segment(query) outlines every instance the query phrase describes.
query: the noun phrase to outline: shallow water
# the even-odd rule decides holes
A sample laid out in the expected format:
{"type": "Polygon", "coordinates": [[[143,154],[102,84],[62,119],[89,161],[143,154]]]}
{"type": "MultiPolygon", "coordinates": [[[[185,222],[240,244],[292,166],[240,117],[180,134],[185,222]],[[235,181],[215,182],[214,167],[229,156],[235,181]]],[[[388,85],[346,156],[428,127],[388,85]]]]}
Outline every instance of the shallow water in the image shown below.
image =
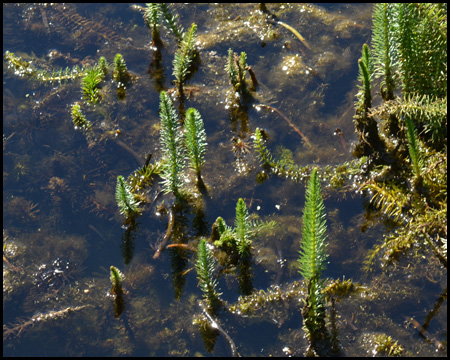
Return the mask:
{"type": "MultiPolygon", "coordinates": [[[[94,63],[103,55],[110,63],[119,51],[136,79],[126,88],[126,98],[119,100],[110,78],[101,85],[102,100],[96,105],[82,108],[93,125],[93,138],[87,139],[71,125],[70,105],[81,99],[80,80],[51,85],[16,76],[4,61],[3,107],[4,159],[3,179],[4,235],[4,253],[10,264],[4,264],[4,323],[10,328],[21,325],[23,330],[4,337],[4,356],[131,356],[231,355],[229,343],[221,334],[209,348],[192,320],[202,312],[197,302],[202,296],[194,271],[195,252],[170,248],[154,259],[155,248],[166,232],[168,217],[156,215],[156,206],[147,209],[138,220],[138,228],[127,241],[114,195],[117,175],[127,176],[144,162],[149,152],[154,160],[161,157],[159,142],[159,90],[173,88],[172,62],[177,43],[167,30],[160,29],[164,45],[159,62],[151,45],[151,35],[140,13],[123,4],[86,4],[48,7],[4,4],[4,30],[3,53],[8,50],[40,67],[48,69],[94,63]],[[125,311],[116,319],[110,290],[109,269],[112,264],[122,270],[126,277],[125,311]],[[59,258],[69,259],[74,265],[45,272],[46,286],[36,287],[38,270],[55,262],[59,258]],[[23,326],[40,313],[57,312],[70,307],[76,310],[23,326]]],[[[273,5],[268,7],[280,20],[298,30],[307,41],[310,49],[286,28],[268,23],[254,4],[176,4],[175,9],[185,30],[194,22],[198,25],[199,66],[189,81],[184,106],[198,108],[205,123],[208,145],[203,176],[209,196],[200,196],[177,214],[175,234],[177,241],[196,244],[200,236],[209,237],[214,220],[219,216],[233,226],[237,199],[243,198],[250,212],[265,221],[275,220],[279,226],[263,232],[254,241],[252,267],[254,291],[280,285],[284,291],[301,278],[296,266],[301,235],[301,217],[304,204],[304,185],[272,176],[260,184],[256,179],[261,169],[252,147],[251,135],[258,126],[269,134],[268,145],[275,155],[303,165],[335,165],[352,159],[350,151],[354,135],[352,119],[356,89],[357,61],[363,43],[370,39],[371,5],[336,5],[325,8],[309,5],[273,5]],[[229,47],[238,53],[245,51],[259,84],[251,99],[242,99],[242,108],[236,108],[230,83],[224,69],[229,47]],[[281,115],[256,105],[267,104],[281,112],[308,138],[313,150],[281,115]],[[237,155],[233,150],[233,139],[241,139],[245,144],[237,155]],[[340,127],[344,142],[333,134],[340,127]]],[[[410,264],[406,258],[388,270],[365,273],[362,269],[367,252],[386,230],[382,223],[365,218],[362,199],[352,192],[336,192],[323,184],[328,225],[329,263],[323,277],[333,279],[352,278],[366,288],[358,294],[341,300],[335,304],[338,353],[344,356],[372,356],[374,335],[384,333],[399,341],[409,356],[439,356],[435,341],[444,341],[446,334],[446,299],[442,307],[438,300],[446,285],[446,274],[432,258],[410,264]],[[420,324],[439,302],[439,313],[428,326],[429,342],[420,337],[408,318],[414,317],[420,324]]],[[[302,291],[290,300],[266,304],[249,316],[241,316],[224,311],[218,315],[222,327],[233,338],[240,356],[303,355],[307,346],[301,324],[302,291]]],[[[223,300],[235,304],[241,291],[233,273],[221,273],[218,280],[223,300]]],[[[152,199],[161,189],[157,181],[147,195],[152,199]]],[[[158,198],[155,205],[174,201],[168,194],[158,198]]],[[[193,189],[191,176],[187,187],[193,189]]]]}

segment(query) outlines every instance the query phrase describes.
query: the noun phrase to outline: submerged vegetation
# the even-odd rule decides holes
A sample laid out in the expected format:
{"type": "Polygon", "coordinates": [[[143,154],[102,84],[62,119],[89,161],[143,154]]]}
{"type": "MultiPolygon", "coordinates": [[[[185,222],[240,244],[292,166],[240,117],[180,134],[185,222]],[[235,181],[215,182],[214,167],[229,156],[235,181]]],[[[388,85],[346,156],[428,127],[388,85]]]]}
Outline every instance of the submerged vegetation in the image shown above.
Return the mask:
{"type": "MultiPolygon", "coordinates": [[[[19,337],[36,326],[53,345],[53,330],[68,340],[53,352],[68,351],[65,355],[85,355],[87,351],[126,356],[146,353],[156,356],[213,355],[256,355],[264,346],[263,355],[314,356],[377,354],[391,356],[420,354],[426,356],[445,348],[446,321],[436,316],[446,304],[446,279],[447,255],[447,9],[445,4],[376,4],[373,8],[373,24],[357,6],[351,16],[312,5],[206,5],[177,5],[159,4],[133,5],[125,12],[100,6],[94,20],[84,17],[85,10],[79,5],[35,4],[22,9],[20,22],[28,36],[61,49],[74,49],[71,54],[53,50],[46,54],[35,46],[30,49],[6,26],[4,30],[12,50],[4,53],[4,228],[4,338],[10,351],[17,352],[19,337]],[[425,319],[414,320],[423,309],[410,302],[413,298],[430,305],[430,295],[437,298],[425,319]],[[353,66],[358,66],[357,95],[348,85],[346,100],[334,91],[354,82],[353,66]],[[330,98],[329,86],[338,111],[331,116],[322,107],[330,98]],[[16,83],[7,71],[31,81],[16,83]],[[195,349],[199,332],[205,348],[195,349]],[[361,45],[373,27],[371,43],[361,45]],[[68,317],[70,338],[61,319],[68,317]],[[364,214],[357,210],[362,197],[364,214]],[[116,263],[119,250],[124,264],[116,263]],[[120,15],[121,22],[107,21],[120,15]],[[425,341],[414,339],[418,331],[425,341]]],[[[3,6],[7,13],[17,15],[18,7],[3,6]]]]}

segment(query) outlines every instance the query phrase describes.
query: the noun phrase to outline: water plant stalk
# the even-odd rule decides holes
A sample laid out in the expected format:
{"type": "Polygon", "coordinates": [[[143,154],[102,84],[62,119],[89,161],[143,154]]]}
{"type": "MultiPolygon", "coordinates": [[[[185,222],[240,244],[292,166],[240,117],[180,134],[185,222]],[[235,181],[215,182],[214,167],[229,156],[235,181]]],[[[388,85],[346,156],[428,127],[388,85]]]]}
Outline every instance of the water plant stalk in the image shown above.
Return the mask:
{"type": "Polygon", "coordinates": [[[310,339],[312,347],[314,347],[315,342],[323,333],[325,329],[325,301],[322,292],[324,285],[320,275],[326,266],[326,260],[328,256],[326,252],[327,242],[326,228],[325,209],[322,198],[319,178],[317,172],[317,168],[314,168],[306,189],[306,199],[303,217],[302,240],[300,244],[299,270],[300,274],[304,277],[308,288],[308,294],[302,311],[304,327],[310,339]]]}
{"type": "Polygon", "coordinates": [[[163,163],[161,176],[163,179],[163,185],[165,193],[173,192],[175,196],[179,196],[179,191],[182,185],[182,177],[185,164],[184,156],[184,150],[178,118],[172,102],[167,93],[163,91],[160,96],[160,118],[161,122],[160,139],[163,152],[163,163]]]}
{"type": "Polygon", "coordinates": [[[205,239],[201,239],[198,246],[196,266],[197,274],[197,279],[198,277],[200,287],[203,293],[203,298],[207,303],[209,307],[214,309],[220,303],[219,296],[222,294],[217,292],[217,281],[214,274],[215,261],[212,252],[209,248],[207,244],[205,239]]]}
{"type": "Polygon", "coordinates": [[[189,160],[190,166],[196,173],[198,184],[202,184],[201,169],[205,161],[204,156],[206,149],[206,133],[204,129],[204,124],[199,111],[193,108],[189,108],[186,112],[185,127],[185,143],[189,160]]]}

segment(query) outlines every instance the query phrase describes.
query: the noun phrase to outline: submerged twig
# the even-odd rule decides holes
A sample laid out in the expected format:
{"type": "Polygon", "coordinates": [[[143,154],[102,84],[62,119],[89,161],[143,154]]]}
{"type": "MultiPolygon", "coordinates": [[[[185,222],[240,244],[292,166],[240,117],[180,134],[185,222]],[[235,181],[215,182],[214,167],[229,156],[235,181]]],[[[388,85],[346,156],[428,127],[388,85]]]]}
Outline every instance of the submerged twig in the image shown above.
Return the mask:
{"type": "Polygon", "coordinates": [[[293,33],[302,43],[307,49],[311,51],[311,48],[309,44],[305,38],[295,29],[289,25],[281,21],[269,20],[268,21],[272,23],[278,24],[284,27],[293,33]]]}
{"type": "Polygon", "coordinates": [[[285,116],[285,115],[275,108],[269,105],[263,104],[259,104],[257,105],[252,105],[256,108],[260,107],[268,109],[275,112],[283,118],[302,138],[311,150],[313,148],[307,137],[294,125],[290,119],[285,116]]]}
{"type": "Polygon", "coordinates": [[[173,227],[175,221],[173,211],[173,207],[170,207],[168,211],[169,221],[167,230],[165,235],[163,239],[155,253],[153,257],[153,259],[157,259],[160,255],[165,246],[169,240],[171,236],[173,227]]]}
{"type": "Polygon", "coordinates": [[[225,338],[227,341],[230,347],[232,357],[236,357],[240,356],[238,352],[235,344],[231,337],[228,334],[220,325],[209,313],[206,306],[203,301],[199,300],[198,304],[202,310],[203,313],[207,319],[211,327],[218,330],[225,338]]]}

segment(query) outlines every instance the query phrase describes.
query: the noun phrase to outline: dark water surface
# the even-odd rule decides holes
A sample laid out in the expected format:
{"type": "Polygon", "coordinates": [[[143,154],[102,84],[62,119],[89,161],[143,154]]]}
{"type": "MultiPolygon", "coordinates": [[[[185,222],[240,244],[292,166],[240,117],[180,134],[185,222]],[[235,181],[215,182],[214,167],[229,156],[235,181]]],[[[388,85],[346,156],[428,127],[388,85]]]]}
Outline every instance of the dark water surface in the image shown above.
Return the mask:
{"type": "MultiPolygon", "coordinates": [[[[18,76],[3,61],[3,209],[4,247],[3,290],[4,356],[230,356],[232,350],[222,333],[217,336],[215,344],[205,344],[194,320],[202,314],[197,302],[202,296],[194,270],[195,252],[179,248],[166,249],[158,259],[152,259],[158,243],[165,235],[169,217],[157,214],[158,206],[174,201],[169,195],[160,196],[153,207],[145,209],[130,243],[124,244],[123,220],[114,198],[117,175],[127,176],[145,163],[145,156],[152,152],[152,160],[161,158],[159,139],[159,91],[173,88],[172,62],[177,43],[170,33],[161,27],[162,50],[158,61],[151,43],[151,34],[139,12],[126,4],[75,4],[47,6],[3,4],[3,48],[45,70],[94,64],[103,55],[109,63],[120,52],[135,80],[127,86],[125,99],[119,100],[110,75],[101,85],[101,102],[81,106],[94,127],[90,139],[74,129],[70,114],[71,104],[82,99],[80,80],[49,84],[18,76]],[[116,319],[110,290],[109,269],[112,264],[126,274],[125,312],[116,319]]],[[[261,232],[253,243],[252,273],[255,292],[278,284],[284,291],[301,279],[297,266],[305,185],[272,176],[260,184],[256,178],[261,169],[252,147],[252,134],[257,127],[267,130],[269,147],[276,157],[302,165],[336,165],[352,159],[351,146],[355,139],[352,118],[356,91],[357,63],[363,43],[370,41],[371,5],[336,5],[324,8],[313,5],[269,5],[279,20],[297,29],[307,41],[309,48],[286,28],[267,22],[255,4],[176,4],[174,8],[184,29],[196,22],[200,60],[197,70],[187,82],[185,108],[196,107],[204,120],[208,144],[203,175],[209,194],[203,197],[193,188],[191,172],[187,186],[198,198],[177,216],[177,235],[179,242],[197,244],[199,237],[209,237],[214,220],[219,216],[233,226],[237,200],[243,197],[250,212],[264,221],[277,221],[277,227],[261,232]],[[260,85],[238,110],[225,68],[229,47],[238,53],[244,51],[260,85]],[[268,105],[283,113],[309,140],[312,150],[283,117],[257,104],[268,105]],[[337,127],[342,130],[344,143],[334,133],[337,127]],[[237,140],[243,143],[239,149],[233,146],[237,140]]],[[[407,257],[388,268],[367,273],[362,269],[369,249],[381,241],[386,230],[381,221],[366,218],[362,200],[353,190],[336,192],[323,183],[328,225],[329,263],[323,276],[330,279],[352,278],[364,286],[364,291],[335,303],[338,354],[345,356],[373,356],[374,337],[384,333],[400,343],[408,356],[440,356],[435,342],[446,342],[446,299],[427,327],[429,343],[422,338],[409,319],[422,323],[438,302],[446,284],[446,274],[433,259],[424,258],[411,264],[407,257]]],[[[302,294],[290,300],[264,304],[248,317],[224,311],[217,317],[242,356],[268,356],[303,355],[307,346],[302,327],[302,294]]],[[[224,301],[234,304],[241,293],[235,274],[221,272],[218,281],[224,301]]],[[[157,180],[147,195],[151,199],[162,190],[157,180]]]]}

